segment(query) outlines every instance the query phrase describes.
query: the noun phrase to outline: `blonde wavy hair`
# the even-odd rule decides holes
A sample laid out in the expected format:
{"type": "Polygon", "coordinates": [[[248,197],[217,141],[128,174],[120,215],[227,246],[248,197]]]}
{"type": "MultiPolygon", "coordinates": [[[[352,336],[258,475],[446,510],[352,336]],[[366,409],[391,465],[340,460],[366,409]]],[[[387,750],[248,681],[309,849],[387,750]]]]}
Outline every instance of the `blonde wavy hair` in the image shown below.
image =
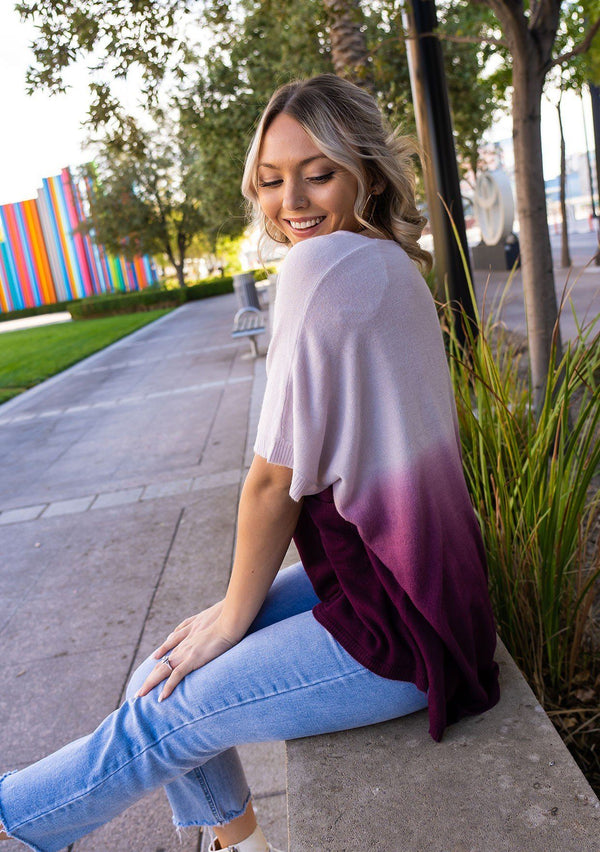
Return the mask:
{"type": "Polygon", "coordinates": [[[318,148],[333,161],[354,175],[359,185],[354,207],[356,219],[365,231],[379,238],[391,239],[398,243],[423,272],[428,272],[432,265],[431,255],[417,244],[427,219],[417,209],[415,198],[415,180],[413,157],[420,154],[415,139],[399,135],[387,127],[375,101],[368,93],[351,83],[332,74],[324,74],[305,80],[291,82],[275,91],[262,115],[247,154],[242,184],[242,192],[248,203],[250,217],[260,230],[259,252],[268,238],[283,243],[290,243],[282,232],[273,233],[273,226],[263,213],[258,200],[258,157],[264,136],[276,117],[284,113],[296,119],[318,148]],[[375,185],[384,187],[380,194],[373,194],[369,188],[375,185]]]}

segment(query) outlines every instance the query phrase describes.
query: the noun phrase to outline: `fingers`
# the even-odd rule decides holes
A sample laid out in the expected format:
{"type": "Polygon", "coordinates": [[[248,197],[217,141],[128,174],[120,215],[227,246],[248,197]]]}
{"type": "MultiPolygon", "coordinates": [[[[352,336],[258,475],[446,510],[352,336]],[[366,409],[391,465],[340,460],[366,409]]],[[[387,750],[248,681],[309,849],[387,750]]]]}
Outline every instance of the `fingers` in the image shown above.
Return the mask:
{"type": "Polygon", "coordinates": [[[153,652],[152,656],[157,659],[159,659],[178,645],[189,633],[189,625],[184,622],[167,636],[164,642],[153,652]]]}
{"type": "MultiPolygon", "coordinates": [[[[134,697],[140,697],[145,695],[153,689],[160,683],[170,676],[171,672],[171,667],[165,662],[159,661],[150,673],[134,697]]],[[[174,663],[170,661],[171,665],[174,669],[174,663]]]]}
{"type": "Polygon", "coordinates": [[[224,601],[220,601],[209,608],[187,618],[180,622],[166,638],[164,642],[153,652],[152,657],[159,659],[178,645],[184,639],[188,636],[193,629],[201,629],[208,626],[214,622],[222,609],[224,601]]]}
{"type": "Polygon", "coordinates": [[[198,616],[194,615],[183,620],[180,624],[176,626],[175,630],[173,632],[180,630],[189,626],[194,622],[197,617],[198,616]]]}
{"type": "Polygon", "coordinates": [[[168,662],[160,660],[146,679],[136,694],[136,698],[144,696],[166,679],[166,682],[159,696],[159,703],[169,696],[186,675],[196,667],[187,659],[178,664],[170,657],[168,662]]]}
{"type": "Polygon", "coordinates": [[[189,672],[193,670],[193,667],[187,666],[183,663],[182,663],[174,668],[166,682],[159,696],[158,701],[161,702],[168,697],[189,672]]]}
{"type": "Polygon", "coordinates": [[[161,683],[166,680],[159,697],[160,702],[169,696],[186,675],[229,650],[234,646],[235,642],[214,628],[191,633],[186,640],[181,637],[191,632],[188,626],[181,631],[176,631],[169,636],[167,641],[155,652],[155,657],[161,650],[164,656],[172,646],[176,649],[169,654],[168,660],[159,660],[136,694],[136,698],[145,695],[161,683]]]}

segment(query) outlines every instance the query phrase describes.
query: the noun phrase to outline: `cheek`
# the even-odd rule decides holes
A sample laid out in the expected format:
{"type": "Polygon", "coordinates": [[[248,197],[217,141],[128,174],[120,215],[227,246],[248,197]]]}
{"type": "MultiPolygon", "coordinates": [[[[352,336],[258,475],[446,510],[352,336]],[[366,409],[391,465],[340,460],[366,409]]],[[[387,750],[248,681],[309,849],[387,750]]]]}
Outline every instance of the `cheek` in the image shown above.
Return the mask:
{"type": "Polygon", "coordinates": [[[347,188],[339,199],[338,208],[340,213],[345,219],[354,218],[355,214],[354,206],[356,197],[356,192],[351,189],[353,188],[347,188]]]}
{"type": "Polygon", "coordinates": [[[270,219],[274,218],[276,206],[273,202],[273,198],[263,194],[259,193],[258,196],[258,202],[261,209],[263,213],[266,217],[270,219]]]}
{"type": "Polygon", "coordinates": [[[354,215],[354,204],[357,194],[358,188],[354,181],[349,181],[339,182],[330,198],[333,208],[346,218],[349,215],[354,215]]]}

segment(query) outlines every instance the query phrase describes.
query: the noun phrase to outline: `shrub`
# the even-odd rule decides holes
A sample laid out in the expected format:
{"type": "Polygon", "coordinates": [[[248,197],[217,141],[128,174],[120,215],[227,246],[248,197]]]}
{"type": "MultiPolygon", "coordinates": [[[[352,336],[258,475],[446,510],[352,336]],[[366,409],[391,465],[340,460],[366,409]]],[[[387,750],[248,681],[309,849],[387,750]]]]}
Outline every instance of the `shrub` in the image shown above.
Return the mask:
{"type": "Polygon", "coordinates": [[[0,312],[0,322],[40,315],[51,313],[67,311],[74,302],[66,302],[64,301],[55,303],[4,312],[0,312]]]}
{"type": "MultiPolygon", "coordinates": [[[[74,320],[88,319],[143,311],[176,307],[185,302],[234,292],[233,276],[216,276],[199,281],[183,290],[177,286],[158,287],[152,286],[140,291],[121,293],[108,293],[68,302],[62,302],[0,314],[0,321],[53,312],[68,310],[74,320]]],[[[268,268],[254,271],[256,281],[264,280],[274,269],[268,268]]]]}
{"type": "Polygon", "coordinates": [[[457,404],[465,474],[483,534],[489,564],[491,592],[500,635],[543,703],[571,690],[589,665],[590,615],[596,582],[600,576],[600,551],[593,530],[600,517],[600,491],[592,480],[600,465],[599,425],[600,421],[600,334],[592,338],[593,326],[582,332],[577,342],[568,345],[561,362],[549,373],[543,410],[536,418],[528,378],[519,368],[520,355],[512,340],[491,320],[472,325],[462,316],[467,339],[465,349],[460,347],[446,307],[443,319],[448,336],[451,373],[457,404]]]}
{"type": "Polygon", "coordinates": [[[69,310],[73,319],[77,320],[132,313],[136,312],[177,307],[185,301],[185,291],[149,288],[141,291],[94,296],[69,304],[69,310]]]}
{"type": "Polygon", "coordinates": [[[276,273],[277,270],[276,267],[270,266],[272,267],[262,267],[254,271],[256,281],[261,281],[267,279],[269,275],[276,273]]]}
{"type": "Polygon", "coordinates": [[[233,278],[229,276],[222,277],[218,277],[208,278],[186,288],[186,298],[191,301],[233,292],[233,278]]]}

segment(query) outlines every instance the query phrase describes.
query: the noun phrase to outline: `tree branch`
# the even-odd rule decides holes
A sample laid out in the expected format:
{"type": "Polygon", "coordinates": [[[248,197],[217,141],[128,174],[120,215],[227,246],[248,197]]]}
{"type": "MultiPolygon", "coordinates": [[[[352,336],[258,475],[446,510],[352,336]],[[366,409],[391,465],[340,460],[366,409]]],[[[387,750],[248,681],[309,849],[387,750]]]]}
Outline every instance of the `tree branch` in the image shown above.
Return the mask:
{"type": "MultiPolygon", "coordinates": [[[[508,49],[509,45],[505,40],[490,37],[462,36],[454,35],[442,32],[422,33],[419,38],[436,37],[441,41],[446,41],[454,43],[458,43],[482,45],[487,44],[495,46],[504,47],[508,49]]],[[[411,35],[406,38],[416,38],[411,35]]]]}
{"type": "Polygon", "coordinates": [[[165,252],[173,265],[173,266],[177,266],[172,248],[168,230],[168,226],[160,192],[156,178],[152,177],[151,182],[154,192],[155,198],[158,208],[160,222],[162,226],[162,239],[165,252]]]}
{"type": "Polygon", "coordinates": [[[535,30],[538,25],[539,20],[544,9],[543,8],[544,4],[543,0],[539,0],[536,2],[531,2],[530,7],[531,11],[530,12],[528,27],[530,31],[535,30]]]}
{"type": "Polygon", "coordinates": [[[484,4],[489,6],[496,15],[502,26],[506,35],[509,30],[513,35],[523,30],[526,26],[526,20],[523,7],[523,3],[518,0],[483,0],[484,4]]]}
{"type": "Polygon", "coordinates": [[[600,17],[590,28],[584,38],[573,49],[558,56],[551,63],[552,67],[565,63],[574,57],[582,54],[588,51],[594,38],[600,29],[600,17]]]}

